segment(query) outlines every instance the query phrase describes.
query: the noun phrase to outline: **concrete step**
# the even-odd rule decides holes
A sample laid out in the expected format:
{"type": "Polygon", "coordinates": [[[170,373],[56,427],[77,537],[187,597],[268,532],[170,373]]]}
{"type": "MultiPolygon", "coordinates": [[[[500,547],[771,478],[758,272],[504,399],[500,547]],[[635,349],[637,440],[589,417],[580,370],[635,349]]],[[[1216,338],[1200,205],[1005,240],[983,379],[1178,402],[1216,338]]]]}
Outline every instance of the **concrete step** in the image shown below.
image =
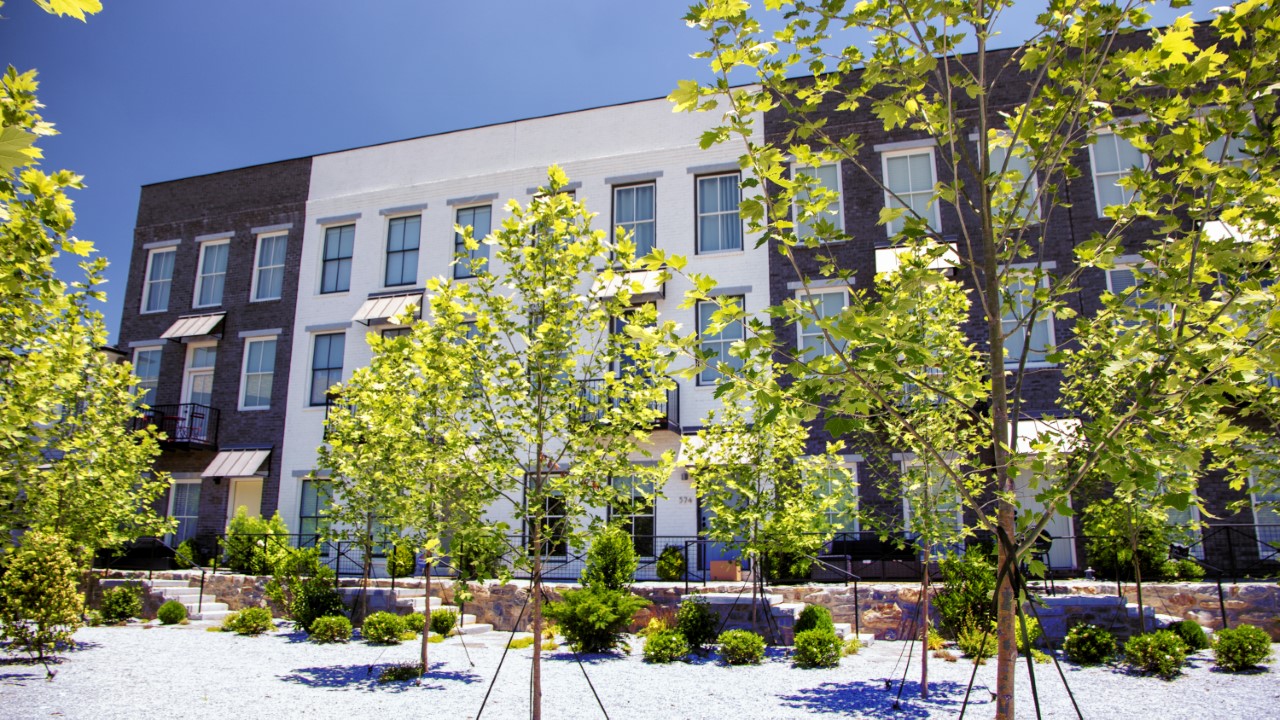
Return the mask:
{"type": "Polygon", "coordinates": [[[227,609],[215,610],[210,609],[206,606],[205,610],[201,613],[195,614],[189,614],[188,619],[193,620],[221,622],[224,618],[233,612],[227,609]]]}
{"type": "Polygon", "coordinates": [[[834,623],[836,635],[842,639],[852,636],[852,623],[834,623]]]}
{"type": "Polygon", "coordinates": [[[183,588],[190,587],[190,580],[166,579],[157,579],[146,582],[153,588],[159,589],[162,588],[183,588]]]}
{"type": "Polygon", "coordinates": [[[206,595],[202,603],[194,599],[188,602],[183,602],[183,606],[187,608],[189,618],[198,611],[202,614],[206,614],[210,612],[214,612],[229,611],[229,606],[225,603],[216,601],[216,598],[206,595]]]}
{"type": "Polygon", "coordinates": [[[164,597],[168,599],[179,599],[200,596],[201,592],[200,587],[164,587],[160,588],[154,588],[164,597]]]}
{"type": "Polygon", "coordinates": [[[493,625],[486,623],[475,623],[471,624],[465,624],[457,629],[457,633],[464,635],[471,635],[487,633],[493,631],[493,625]]]}
{"type": "MultiPolygon", "coordinates": [[[[732,605],[736,603],[741,606],[750,606],[752,599],[751,593],[747,592],[742,594],[736,593],[702,593],[698,596],[704,599],[710,604],[715,605],[732,605]]],[[[779,605],[783,604],[783,596],[773,594],[763,596],[769,605],[779,605]]],[[[757,597],[757,603],[761,598],[757,597]]]]}
{"type": "MultiPolygon", "coordinates": [[[[397,599],[397,607],[409,607],[415,612],[423,613],[427,603],[427,599],[422,595],[417,597],[401,598],[397,599]]],[[[433,610],[438,609],[444,606],[443,599],[434,596],[430,598],[430,605],[433,610]]]]}

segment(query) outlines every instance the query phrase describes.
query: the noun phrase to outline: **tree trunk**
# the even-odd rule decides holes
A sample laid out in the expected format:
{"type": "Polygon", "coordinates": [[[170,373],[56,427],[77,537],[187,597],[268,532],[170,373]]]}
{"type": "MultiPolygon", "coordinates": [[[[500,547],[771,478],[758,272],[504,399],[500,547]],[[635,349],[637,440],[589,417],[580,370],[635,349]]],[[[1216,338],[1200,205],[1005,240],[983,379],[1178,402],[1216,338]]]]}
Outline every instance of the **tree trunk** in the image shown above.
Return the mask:
{"type": "Polygon", "coordinates": [[[432,568],[431,555],[429,551],[425,555],[424,569],[425,587],[424,610],[424,626],[421,639],[421,656],[422,674],[427,675],[429,668],[429,643],[431,611],[431,574],[432,568]]]}
{"type": "Polygon", "coordinates": [[[928,662],[930,650],[929,645],[930,611],[929,596],[929,573],[930,551],[927,545],[924,550],[924,560],[921,589],[922,588],[920,601],[922,605],[921,610],[922,621],[921,628],[922,652],[921,665],[921,698],[928,699],[928,662]]]}
{"type": "Polygon", "coordinates": [[[531,720],[541,720],[541,700],[542,696],[541,679],[541,654],[543,622],[541,598],[541,530],[541,516],[533,524],[532,538],[533,550],[531,591],[533,595],[532,600],[532,628],[534,636],[532,669],[531,710],[531,720]]]}

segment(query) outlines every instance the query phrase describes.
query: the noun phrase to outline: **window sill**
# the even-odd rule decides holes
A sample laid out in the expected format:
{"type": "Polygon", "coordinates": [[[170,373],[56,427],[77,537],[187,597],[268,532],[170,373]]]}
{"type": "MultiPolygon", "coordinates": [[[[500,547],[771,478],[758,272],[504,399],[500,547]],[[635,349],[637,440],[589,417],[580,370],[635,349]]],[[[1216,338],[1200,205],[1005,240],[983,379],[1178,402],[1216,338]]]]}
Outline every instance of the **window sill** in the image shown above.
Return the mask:
{"type": "Polygon", "coordinates": [[[695,253],[695,257],[710,256],[722,257],[728,255],[745,255],[745,248],[739,248],[737,249],[718,250],[710,251],[705,251],[699,250],[695,253]]]}
{"type": "Polygon", "coordinates": [[[240,412],[259,412],[268,411],[271,409],[269,405],[264,407],[239,407],[236,409],[240,412]]]}
{"type": "Polygon", "coordinates": [[[277,302],[281,300],[281,297],[274,297],[272,298],[251,299],[249,303],[256,303],[277,302]]]}

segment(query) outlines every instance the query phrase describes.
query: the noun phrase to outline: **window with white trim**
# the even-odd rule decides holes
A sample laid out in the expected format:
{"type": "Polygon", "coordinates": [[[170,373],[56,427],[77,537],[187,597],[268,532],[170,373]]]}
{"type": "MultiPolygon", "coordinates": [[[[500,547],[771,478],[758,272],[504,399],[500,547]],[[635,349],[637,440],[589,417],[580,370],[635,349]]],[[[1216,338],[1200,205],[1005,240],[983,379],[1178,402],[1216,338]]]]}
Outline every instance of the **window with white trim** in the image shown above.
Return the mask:
{"type": "Polygon", "coordinates": [[[610,510],[611,521],[620,519],[620,528],[631,537],[636,554],[644,558],[655,557],[655,496],[652,483],[629,477],[614,477],[612,483],[618,494],[618,501],[610,510]]]}
{"type": "Polygon", "coordinates": [[[845,342],[837,340],[835,346],[829,341],[817,321],[839,316],[847,306],[849,297],[846,289],[817,291],[798,291],[796,300],[807,309],[797,325],[798,337],[798,348],[803,359],[812,360],[835,353],[836,348],[844,348],[845,342]]]}
{"type": "MultiPolygon", "coordinates": [[[[841,180],[838,162],[814,167],[795,166],[792,171],[794,177],[802,175],[814,178],[818,187],[833,192],[835,197],[818,216],[800,221],[800,205],[811,201],[814,193],[807,190],[798,191],[796,198],[796,206],[792,209],[795,217],[795,234],[798,239],[805,240],[816,236],[819,221],[824,220],[833,224],[835,232],[843,232],[843,196],[841,190],[841,180]]],[[[819,242],[831,239],[819,237],[819,242]]]]}
{"type": "Polygon", "coordinates": [[[134,355],[134,374],[138,378],[137,389],[143,393],[139,402],[150,407],[155,407],[162,356],[162,348],[158,347],[151,348],[137,348],[134,355]]]}
{"type": "Polygon", "coordinates": [[[398,326],[390,326],[380,330],[380,335],[384,340],[388,340],[400,337],[404,337],[410,335],[412,328],[406,325],[400,325],[398,326]]]}
{"type": "Polygon", "coordinates": [[[914,457],[902,461],[904,490],[902,499],[904,526],[911,533],[932,532],[942,538],[954,532],[956,536],[951,540],[958,540],[963,528],[963,506],[950,477],[941,468],[931,467],[926,469],[924,463],[914,457]],[[919,514],[913,506],[913,498],[917,505],[925,506],[925,511],[919,514]]]}
{"type": "Polygon", "coordinates": [[[929,226],[935,230],[940,229],[940,214],[937,204],[933,202],[934,187],[936,183],[935,161],[932,147],[881,153],[885,193],[885,204],[887,208],[907,208],[903,214],[886,225],[888,235],[892,237],[903,231],[907,218],[917,215],[928,221],[929,226]]]}
{"type": "MultiPolygon", "coordinates": [[[[308,478],[302,481],[299,514],[299,547],[320,547],[320,528],[324,510],[332,501],[332,484],[327,481],[308,478]]],[[[321,547],[321,556],[328,556],[328,546],[321,547]]]]}
{"type": "Polygon", "coordinates": [[[1124,206],[1129,204],[1135,195],[1131,188],[1124,187],[1121,183],[1134,169],[1142,169],[1146,164],[1146,157],[1126,139],[1110,131],[1104,131],[1096,134],[1094,143],[1090,145],[1097,213],[1098,217],[1105,217],[1105,208],[1112,206],[1124,206]]]}
{"type": "Polygon", "coordinates": [[[167,248],[149,251],[144,287],[142,307],[142,312],[147,313],[167,311],[172,281],[176,252],[176,248],[167,248]]]}
{"type": "Polygon", "coordinates": [[[1019,145],[1010,153],[1011,148],[990,146],[990,168],[993,173],[1002,173],[1002,180],[1009,184],[1008,194],[997,197],[993,210],[1002,217],[1007,215],[1011,222],[1039,223],[1041,216],[1041,207],[1037,196],[1038,190],[1038,178],[1032,171],[1028,155],[1029,151],[1025,146],[1019,145]]]}
{"type": "MultiPolygon", "coordinates": [[[[1146,275],[1154,270],[1150,265],[1125,264],[1106,270],[1108,292],[1122,297],[1124,305],[1137,310],[1158,311],[1171,317],[1173,307],[1163,304],[1155,298],[1142,299],[1142,289],[1146,275]]],[[[1124,323],[1129,326],[1137,325],[1138,320],[1129,320],[1124,323]]]]}
{"type": "Polygon", "coordinates": [[[421,215],[391,218],[388,222],[388,230],[384,284],[389,287],[394,286],[411,285],[416,283],[420,241],[421,215]]]}
{"type": "Polygon", "coordinates": [[[244,367],[243,371],[241,405],[241,410],[260,409],[270,408],[277,342],[275,337],[249,339],[245,344],[244,367]]]}
{"type": "MultiPolygon", "coordinates": [[[[1025,348],[1027,365],[1044,364],[1054,344],[1053,315],[1041,304],[1036,310],[1034,321],[1030,320],[1035,292],[1033,278],[1028,275],[1019,276],[1011,275],[1002,300],[1002,330],[1005,337],[1005,365],[1016,365],[1021,362],[1025,348]]],[[[1048,288],[1048,278],[1041,278],[1039,288],[1048,288]]]]}
{"type": "Polygon", "coordinates": [[[329,388],[342,381],[343,363],[345,348],[345,333],[318,334],[314,337],[310,402],[310,406],[323,406],[327,404],[329,388]]]}
{"type": "Polygon", "coordinates": [[[826,511],[826,520],[833,531],[839,533],[860,533],[860,520],[858,516],[859,496],[857,490],[858,481],[857,464],[853,462],[843,462],[839,467],[823,469],[821,480],[823,494],[830,496],[836,492],[836,478],[842,483],[852,486],[851,490],[843,494],[840,503],[826,511]],[[848,477],[843,477],[846,472],[848,477]]]}
{"type": "Polygon", "coordinates": [[[455,233],[455,257],[459,259],[454,263],[454,278],[459,279],[474,277],[476,271],[487,263],[490,247],[481,241],[491,232],[492,212],[491,204],[456,209],[455,225],[473,228],[472,235],[478,245],[473,251],[467,248],[461,233],[455,233]]]}
{"type": "Polygon", "coordinates": [[[635,257],[639,258],[649,254],[656,246],[656,183],[614,187],[614,229],[621,229],[630,234],[635,246],[635,257]]]}
{"type": "Polygon", "coordinates": [[[197,528],[201,485],[200,481],[181,481],[175,480],[171,486],[169,509],[168,516],[177,521],[177,528],[170,536],[169,541],[170,547],[175,547],[179,544],[196,536],[197,528]]]}
{"type": "Polygon", "coordinates": [[[739,172],[721,175],[698,177],[697,182],[697,253],[706,253],[742,250],[742,225],[739,209],[741,193],[739,172]]]}
{"type": "Polygon", "coordinates": [[[287,234],[261,235],[258,240],[253,280],[252,301],[277,300],[281,298],[287,242],[287,234]]]}
{"type": "Polygon", "coordinates": [[[326,228],[323,246],[320,293],[325,294],[349,291],[350,277],[354,246],[354,224],[326,228]]]}
{"type": "MultiPolygon", "coordinates": [[[[746,338],[742,320],[735,320],[726,324],[717,332],[711,332],[712,318],[716,311],[721,307],[721,303],[710,301],[698,301],[696,309],[700,347],[703,353],[710,353],[705,366],[698,375],[698,384],[713,384],[723,376],[719,368],[721,364],[733,370],[741,370],[743,363],[742,358],[733,356],[729,352],[732,345],[746,338]]],[[[742,296],[721,298],[724,305],[734,304],[741,307],[744,301],[742,296]]]]}
{"type": "Polygon", "coordinates": [[[196,300],[194,308],[218,306],[222,304],[230,243],[228,240],[202,243],[197,277],[196,300]]]}
{"type": "Polygon", "coordinates": [[[1255,530],[1260,560],[1280,561],[1280,483],[1261,483],[1258,479],[1259,470],[1255,469],[1250,473],[1249,480],[1251,505],[1253,510],[1255,530]]]}

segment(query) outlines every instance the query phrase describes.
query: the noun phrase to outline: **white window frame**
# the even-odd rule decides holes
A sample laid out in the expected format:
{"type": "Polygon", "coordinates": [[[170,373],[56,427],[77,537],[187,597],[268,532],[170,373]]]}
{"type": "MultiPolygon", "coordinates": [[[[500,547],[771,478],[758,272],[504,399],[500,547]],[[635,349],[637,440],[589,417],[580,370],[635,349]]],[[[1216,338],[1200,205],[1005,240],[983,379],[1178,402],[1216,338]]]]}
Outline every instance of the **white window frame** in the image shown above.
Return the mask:
{"type": "Polygon", "coordinates": [[[323,295],[339,295],[350,291],[351,283],[351,274],[354,267],[354,258],[356,222],[344,222],[322,226],[319,251],[319,270],[317,278],[317,293],[323,295]],[[337,231],[340,245],[341,230],[350,226],[352,233],[352,246],[351,255],[326,261],[327,243],[331,229],[337,231]],[[326,264],[330,262],[338,263],[338,273],[341,274],[341,263],[344,261],[348,262],[346,286],[339,288],[335,281],[335,288],[331,290],[325,290],[325,272],[326,264]]]}
{"type": "MultiPolygon", "coordinates": [[[[211,376],[211,386],[216,377],[217,349],[217,342],[188,343],[184,365],[183,384],[181,398],[182,404],[194,404],[191,395],[193,388],[193,381],[196,376],[207,374],[211,376]],[[197,351],[203,349],[213,349],[215,353],[214,358],[214,363],[212,367],[193,367],[192,364],[196,356],[197,351]]],[[[210,401],[211,408],[213,401],[211,396],[210,401]]]]}
{"type": "Polygon", "coordinates": [[[177,247],[169,247],[150,250],[144,275],[142,299],[140,310],[140,314],[150,314],[167,312],[172,295],[173,277],[176,267],[177,247]],[[156,258],[163,254],[170,254],[174,262],[170,265],[168,278],[163,280],[156,280],[151,277],[156,258]],[[155,286],[161,284],[167,285],[168,289],[164,306],[153,309],[148,309],[155,286]]]}
{"type": "Polygon", "coordinates": [[[134,390],[148,388],[148,394],[152,396],[152,401],[148,402],[145,397],[139,401],[150,406],[156,405],[154,401],[158,396],[158,389],[161,363],[163,359],[163,346],[146,346],[135,348],[133,358],[133,367],[135,376],[139,381],[134,390]],[[152,352],[160,353],[156,363],[156,375],[152,379],[145,378],[137,374],[139,364],[138,360],[140,355],[152,352]]]}
{"type": "MultiPolygon", "coordinates": [[[[1096,140],[1088,145],[1097,217],[1106,218],[1105,210],[1107,206],[1103,204],[1100,177],[1097,160],[1098,154],[1096,140]]],[[[1125,206],[1132,202],[1137,193],[1120,185],[1119,182],[1132,173],[1134,167],[1125,168],[1120,166],[1119,151],[1117,147],[1117,161],[1118,171],[1105,173],[1106,181],[1119,189],[1125,206]]],[[[1126,138],[1115,133],[1112,128],[1101,128],[1094,132],[1095,138],[1107,135],[1115,137],[1117,141],[1129,143],[1133,147],[1126,138]]],[[[1142,165],[1139,169],[1145,169],[1151,160],[1144,153],[1140,153],[1142,160],[1142,165]]]]}
{"type": "MultiPolygon", "coordinates": [[[[899,202],[889,190],[889,160],[925,154],[929,157],[930,176],[927,190],[913,190],[905,194],[913,197],[927,192],[929,198],[926,208],[932,211],[932,218],[928,226],[936,232],[940,232],[941,228],[940,203],[933,198],[938,179],[934,146],[931,142],[929,145],[892,150],[881,151],[882,179],[884,186],[884,202],[886,208],[892,208],[895,202],[899,202]]],[[[887,236],[893,238],[902,231],[909,213],[905,211],[899,218],[885,225],[887,236]]],[[[910,208],[910,204],[906,202],[905,207],[910,208]]]]}
{"type": "MultiPolygon", "coordinates": [[[[1268,544],[1261,534],[1259,528],[1264,525],[1273,525],[1280,524],[1280,507],[1260,508],[1260,502],[1272,502],[1269,496],[1257,492],[1256,470],[1251,470],[1248,477],[1249,487],[1250,504],[1257,543],[1259,558],[1266,558],[1279,559],[1277,547],[1268,544]],[[1263,499],[1259,500],[1260,494],[1263,499]]],[[[1280,542],[1279,536],[1275,542],[1280,542]]]]}
{"type": "MultiPolygon", "coordinates": [[[[702,331],[702,315],[704,308],[712,315],[725,303],[736,300],[739,306],[745,310],[745,296],[740,295],[722,297],[717,300],[698,301],[695,305],[695,319],[698,336],[698,346],[700,351],[706,351],[706,342],[720,343],[723,347],[722,362],[730,366],[735,359],[729,353],[732,344],[746,339],[745,324],[742,320],[733,321],[739,325],[740,336],[736,338],[724,338],[723,333],[731,326],[725,326],[720,333],[710,337],[704,335],[702,331]]],[[[718,366],[709,366],[699,371],[696,383],[700,386],[713,386],[724,375],[718,371],[718,366]],[[703,377],[708,373],[714,373],[711,377],[703,377]]]]}
{"type": "MultiPolygon", "coordinates": [[[[326,407],[329,401],[326,394],[326,402],[316,403],[315,399],[316,389],[315,385],[317,368],[316,363],[317,347],[320,337],[342,336],[343,340],[343,347],[342,364],[336,368],[332,367],[322,368],[326,372],[330,372],[335,369],[339,370],[339,383],[346,370],[345,358],[346,342],[346,332],[336,332],[316,333],[311,336],[309,359],[309,376],[307,402],[307,407],[320,408],[326,407]]],[[[323,390],[327,391],[334,383],[328,383],[323,390]]]]}
{"type": "MultiPolygon", "coordinates": [[[[385,240],[383,248],[382,285],[387,288],[394,288],[409,287],[417,284],[419,275],[418,270],[421,263],[422,241],[422,213],[416,212],[386,217],[386,229],[385,240]],[[413,218],[418,218],[418,232],[417,245],[411,250],[404,250],[394,251],[390,250],[390,236],[392,225],[397,222],[406,221],[413,218]],[[413,253],[416,257],[413,267],[412,278],[409,282],[405,282],[389,285],[387,273],[389,268],[389,262],[392,252],[400,254],[413,253]]],[[[403,265],[401,276],[403,280],[403,265]]]]}
{"type": "MultiPolygon", "coordinates": [[[[695,182],[695,253],[701,255],[709,255],[725,253],[742,252],[744,248],[745,240],[740,211],[741,198],[741,172],[734,172],[704,175],[696,176],[695,182]],[[704,218],[716,217],[718,226],[721,218],[732,215],[738,221],[738,246],[734,248],[721,248],[707,251],[703,246],[702,222],[704,218]],[[705,213],[701,211],[703,190],[702,185],[703,181],[715,180],[719,181],[724,178],[733,178],[735,187],[738,191],[738,204],[732,211],[720,210],[705,213]]],[[[722,246],[724,238],[720,238],[722,246]]]]}
{"type": "Polygon", "coordinates": [[[200,244],[196,281],[192,299],[194,308],[222,307],[226,294],[226,277],[230,264],[230,238],[205,242],[200,244]],[[227,255],[225,264],[221,273],[206,273],[206,264],[210,248],[225,246],[227,255]],[[205,282],[212,278],[221,276],[222,287],[216,302],[203,303],[199,302],[205,286],[205,282]]]}
{"type": "MultiPolygon", "coordinates": [[[[1140,258],[1134,259],[1129,257],[1119,259],[1114,267],[1105,270],[1107,291],[1114,295],[1119,295],[1113,285],[1113,273],[1122,270],[1127,270],[1133,273],[1135,279],[1134,292],[1138,291],[1143,283],[1138,280],[1144,271],[1154,270],[1154,265],[1140,258]]],[[[1162,314],[1167,314],[1170,322],[1172,322],[1174,310],[1173,306],[1158,305],[1154,308],[1162,314]]],[[[1148,309],[1138,304],[1136,296],[1131,293],[1127,298],[1133,302],[1124,302],[1137,310],[1148,309]]]]}
{"type": "Polygon", "coordinates": [[[281,300],[283,293],[284,278],[288,247],[288,232],[283,232],[263,233],[257,237],[254,256],[254,267],[251,285],[250,302],[263,302],[281,300]],[[261,265],[263,241],[278,239],[283,240],[285,253],[279,265],[261,265]],[[280,293],[273,296],[259,297],[259,292],[262,287],[260,277],[263,271],[274,271],[279,270],[280,276],[280,293]]]}
{"type": "MultiPolygon", "coordinates": [[[[861,533],[860,520],[858,513],[860,506],[859,480],[857,459],[846,457],[836,466],[849,471],[850,481],[854,488],[852,495],[852,504],[826,512],[827,520],[834,532],[852,534],[856,535],[861,533]],[[851,524],[836,521],[849,520],[851,524]]],[[[825,487],[825,495],[830,496],[832,492],[830,476],[825,476],[823,480],[825,487]]]]}
{"type": "MultiPolygon", "coordinates": [[[[903,527],[906,532],[912,533],[911,526],[912,509],[908,493],[902,493],[903,527]]],[[[964,523],[964,503],[957,490],[955,501],[956,522],[955,527],[957,534],[963,533],[964,523]]],[[[912,468],[924,465],[915,455],[907,455],[900,460],[900,470],[903,476],[912,468]]],[[[952,479],[943,477],[939,480],[944,483],[949,483],[952,479]]]]}
{"type": "Polygon", "coordinates": [[[275,380],[274,375],[276,357],[279,348],[277,335],[246,338],[243,349],[241,379],[239,398],[239,410],[246,411],[268,410],[271,406],[271,391],[267,395],[267,405],[249,405],[247,401],[250,376],[269,376],[273,393],[275,380]],[[254,345],[268,342],[274,344],[274,351],[271,356],[272,370],[268,372],[250,372],[249,364],[251,349],[254,345]]]}
{"type": "Polygon", "coordinates": [[[473,228],[473,237],[479,245],[475,251],[469,251],[461,244],[462,234],[455,231],[454,238],[454,252],[455,264],[452,271],[452,279],[473,279],[476,275],[471,264],[483,257],[486,269],[491,261],[489,247],[482,241],[492,230],[494,212],[492,203],[478,203],[471,205],[457,206],[453,208],[453,217],[455,225],[473,228]],[[463,212],[473,211],[486,207],[489,211],[489,225],[483,234],[477,235],[474,224],[470,223],[462,224],[460,216],[463,212]],[[458,257],[464,250],[467,254],[466,265],[458,261],[458,257]]]}
{"type": "MultiPolygon", "coordinates": [[[[1000,161],[1000,165],[1012,169],[1014,163],[1025,164],[1025,175],[1021,182],[1026,191],[1024,199],[1027,204],[1022,208],[1021,219],[1029,225],[1036,225],[1041,223],[1043,219],[1043,209],[1041,200],[1038,196],[1039,185],[1037,174],[1031,166],[1031,159],[1023,155],[1019,155],[1015,150],[1027,151],[1027,146],[1017,143],[1006,146],[988,146],[990,169],[994,172],[999,170],[995,158],[991,157],[992,153],[1001,153],[1005,156],[1000,161]]],[[[999,211],[1004,212],[1006,208],[1000,207],[999,211]]],[[[1018,167],[1019,172],[1023,172],[1024,168],[1018,167]]],[[[1014,187],[1015,195],[1018,188],[1014,187]]]]}
{"type": "MultiPolygon", "coordinates": [[[[795,180],[797,174],[804,174],[814,178],[818,185],[829,190],[834,190],[837,196],[834,206],[828,204],[825,214],[832,216],[830,220],[839,232],[843,233],[845,228],[843,184],[841,163],[837,161],[816,166],[792,165],[791,170],[792,179],[795,180]],[[833,167],[835,171],[835,188],[828,188],[817,175],[819,170],[828,167],[833,167]]],[[[794,223],[793,230],[798,240],[805,240],[814,237],[812,226],[809,222],[804,223],[799,220],[800,209],[798,204],[793,204],[792,210],[794,223]]],[[[797,200],[807,201],[809,196],[806,192],[803,198],[797,197],[797,200]]],[[[819,240],[825,244],[836,240],[819,240]]],[[[819,218],[815,218],[811,222],[815,222],[819,218]]]]}
{"type": "MultiPolygon", "coordinates": [[[[796,324],[797,337],[796,356],[806,362],[811,362],[819,358],[834,354],[835,350],[822,331],[816,324],[816,320],[824,319],[828,316],[806,314],[796,324]],[[816,353],[805,354],[806,347],[805,342],[806,338],[815,338],[821,342],[821,346],[816,353]],[[813,318],[807,324],[804,318],[813,318]]],[[[843,302],[841,306],[842,311],[849,307],[849,289],[842,287],[831,287],[827,288],[812,288],[807,291],[803,290],[797,291],[795,296],[798,303],[811,310],[810,302],[818,308],[822,307],[821,299],[827,295],[841,294],[843,302]]]]}
{"type": "Polygon", "coordinates": [[[167,517],[171,519],[182,518],[190,518],[194,526],[188,537],[180,537],[177,529],[168,535],[169,544],[175,547],[184,540],[195,538],[198,534],[199,511],[201,488],[201,481],[197,479],[182,479],[174,478],[171,483],[167,508],[167,517]],[[198,494],[197,500],[196,515],[175,515],[175,508],[178,486],[195,486],[198,494]]]}
{"type": "Polygon", "coordinates": [[[612,207],[613,211],[612,224],[613,234],[610,238],[615,237],[618,229],[623,226],[628,226],[624,229],[632,231],[632,240],[635,241],[635,229],[642,225],[648,225],[652,227],[652,243],[647,252],[637,245],[636,252],[636,258],[643,257],[659,247],[657,228],[657,190],[655,181],[642,182],[616,185],[612,185],[612,207]],[[622,222],[618,220],[619,194],[626,191],[637,191],[645,186],[652,190],[652,218],[622,222]]]}
{"type": "MultiPolygon", "coordinates": [[[[1002,297],[1001,318],[1002,332],[1005,336],[1005,346],[1006,356],[1004,361],[1006,368],[1017,368],[1021,354],[1021,348],[1016,355],[1008,346],[1008,340],[1018,331],[1013,328],[1018,322],[1019,313],[1024,315],[1030,311],[1030,306],[1023,307],[1020,301],[1022,294],[1013,295],[1015,303],[1012,316],[1005,316],[1002,297]]],[[[1025,324],[1021,326],[1022,344],[1030,342],[1035,324],[1044,323],[1047,328],[1047,349],[1056,348],[1055,316],[1051,312],[1042,307],[1034,324],[1025,324]]],[[[1030,268],[1015,268],[1016,276],[1007,276],[1010,280],[1026,286],[1037,279],[1029,272],[1030,268]]],[[[1029,353],[1025,368],[1054,367],[1056,364],[1044,359],[1034,360],[1029,353]]],[[[1049,288],[1049,276],[1039,277],[1038,286],[1042,288],[1049,288]]]]}

